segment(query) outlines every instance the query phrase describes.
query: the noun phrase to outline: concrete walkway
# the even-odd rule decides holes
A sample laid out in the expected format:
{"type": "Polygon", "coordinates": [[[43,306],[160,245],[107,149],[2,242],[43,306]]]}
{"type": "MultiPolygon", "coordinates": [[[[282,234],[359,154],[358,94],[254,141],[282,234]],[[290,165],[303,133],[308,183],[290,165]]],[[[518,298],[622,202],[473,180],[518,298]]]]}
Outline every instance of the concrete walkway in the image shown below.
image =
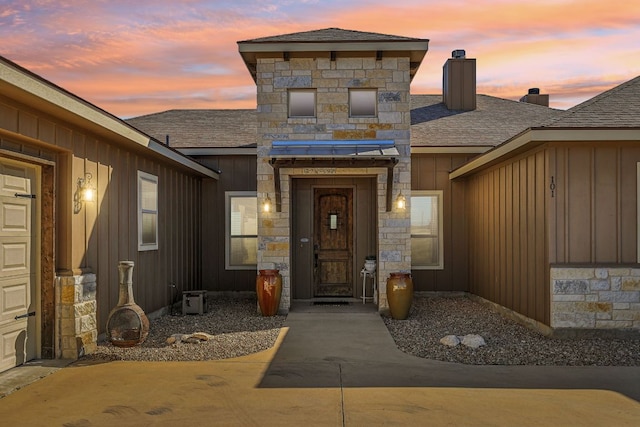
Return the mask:
{"type": "Polygon", "coordinates": [[[15,392],[0,400],[0,418],[2,425],[87,427],[92,426],[236,425],[257,426],[281,425],[332,426],[398,425],[585,426],[640,426],[640,368],[608,367],[540,367],[470,366],[430,361],[409,356],[397,350],[381,318],[374,312],[348,313],[327,309],[313,312],[291,311],[275,348],[259,354],[221,361],[197,362],[115,362],[99,364],[75,363],[15,392]]]}

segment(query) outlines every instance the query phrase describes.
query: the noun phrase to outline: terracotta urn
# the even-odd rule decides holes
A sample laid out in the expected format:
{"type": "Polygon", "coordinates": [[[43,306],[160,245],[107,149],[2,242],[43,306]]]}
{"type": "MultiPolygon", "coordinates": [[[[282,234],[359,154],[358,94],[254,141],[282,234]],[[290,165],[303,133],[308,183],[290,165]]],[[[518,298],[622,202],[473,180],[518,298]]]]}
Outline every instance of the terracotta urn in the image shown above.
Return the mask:
{"type": "Polygon", "coordinates": [[[277,269],[267,269],[263,270],[260,270],[256,280],[256,291],[260,310],[263,316],[273,316],[277,314],[279,308],[282,290],[282,278],[277,269]]]}
{"type": "Polygon", "coordinates": [[[410,273],[398,272],[390,273],[390,276],[387,280],[387,284],[386,288],[387,292],[387,298],[392,319],[401,320],[407,319],[412,302],[413,292],[413,283],[410,273]]]}

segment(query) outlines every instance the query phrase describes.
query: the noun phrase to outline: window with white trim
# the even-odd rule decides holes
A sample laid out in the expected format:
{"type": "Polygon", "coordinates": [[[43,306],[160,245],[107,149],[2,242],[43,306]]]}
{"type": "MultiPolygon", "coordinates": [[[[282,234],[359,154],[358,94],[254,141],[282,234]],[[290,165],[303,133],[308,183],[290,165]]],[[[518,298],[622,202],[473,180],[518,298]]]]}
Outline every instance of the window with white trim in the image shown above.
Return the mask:
{"type": "Polygon", "coordinates": [[[349,89],[349,99],[350,117],[356,118],[359,117],[377,117],[377,90],[373,89],[349,89]]]}
{"type": "Polygon", "coordinates": [[[138,200],[138,251],[158,250],[158,177],[138,170],[137,178],[138,200]]]}
{"type": "Polygon", "coordinates": [[[411,230],[412,264],[412,269],[443,269],[444,265],[443,256],[443,205],[442,201],[443,195],[443,191],[420,191],[412,190],[411,201],[411,230]]]}
{"type": "Polygon", "coordinates": [[[257,221],[258,217],[257,213],[258,205],[256,192],[225,192],[226,229],[225,260],[225,267],[232,270],[255,269],[257,266],[257,221]]]}
{"type": "Polygon", "coordinates": [[[288,91],[289,115],[290,118],[295,118],[316,117],[316,89],[293,89],[288,91]]]}

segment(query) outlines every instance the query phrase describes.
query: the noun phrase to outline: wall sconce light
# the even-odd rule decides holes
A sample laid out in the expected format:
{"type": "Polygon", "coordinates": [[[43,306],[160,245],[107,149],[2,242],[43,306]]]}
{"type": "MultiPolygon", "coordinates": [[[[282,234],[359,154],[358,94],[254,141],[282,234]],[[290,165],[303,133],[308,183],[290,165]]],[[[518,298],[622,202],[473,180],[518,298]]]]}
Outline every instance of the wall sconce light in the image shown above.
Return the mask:
{"type": "Polygon", "coordinates": [[[271,211],[272,207],[272,202],[269,196],[267,195],[263,202],[262,207],[262,209],[264,213],[268,213],[271,211]]]}
{"type": "Polygon", "coordinates": [[[95,193],[96,193],[95,189],[91,183],[92,175],[91,173],[86,173],[84,178],[78,178],[77,184],[78,188],[79,197],[81,202],[93,202],[95,199],[95,193]]]}
{"type": "Polygon", "coordinates": [[[404,211],[406,208],[406,198],[402,193],[400,190],[400,192],[396,198],[396,208],[399,210],[404,211]]]}

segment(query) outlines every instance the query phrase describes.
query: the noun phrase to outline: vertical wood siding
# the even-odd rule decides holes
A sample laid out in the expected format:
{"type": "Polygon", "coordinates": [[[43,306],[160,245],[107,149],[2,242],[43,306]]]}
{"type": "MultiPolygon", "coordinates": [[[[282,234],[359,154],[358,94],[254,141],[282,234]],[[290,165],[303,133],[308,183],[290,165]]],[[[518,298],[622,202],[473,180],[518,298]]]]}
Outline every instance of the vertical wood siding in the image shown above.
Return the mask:
{"type": "Polygon", "coordinates": [[[551,199],[550,224],[550,263],[555,264],[628,264],[637,262],[637,184],[636,172],[637,164],[640,160],[640,148],[630,143],[604,143],[552,145],[550,149],[551,171],[557,187],[555,197],[551,199]]]}
{"type": "Polygon", "coordinates": [[[461,181],[450,181],[449,172],[476,155],[468,154],[451,155],[439,154],[435,155],[413,154],[411,167],[412,179],[412,190],[443,190],[444,248],[444,270],[412,270],[415,291],[468,291],[468,258],[466,224],[466,216],[465,183],[461,181]]]}
{"type": "Polygon", "coordinates": [[[550,198],[547,176],[548,163],[544,149],[540,149],[480,173],[467,179],[467,214],[469,245],[469,291],[545,324],[549,324],[549,282],[547,224],[547,205],[550,198]]]}
{"type": "Polygon", "coordinates": [[[94,272],[97,276],[98,330],[104,332],[108,313],[116,305],[118,298],[118,261],[131,260],[135,262],[133,282],[136,302],[148,313],[168,305],[172,297],[170,284],[175,283],[181,290],[202,289],[202,205],[201,201],[202,179],[194,173],[132,143],[127,145],[97,136],[73,124],[61,121],[0,96],[0,123],[3,148],[34,156],[55,160],[56,188],[56,238],[55,267],[58,272],[67,274],[81,270],[94,272]],[[159,250],[138,252],[137,221],[137,170],[158,176],[158,228],[159,250]],[[77,188],[77,180],[87,172],[92,173],[92,183],[97,190],[97,202],[86,203],[75,214],[73,196],[77,188]]]}
{"type": "Polygon", "coordinates": [[[233,156],[205,156],[198,158],[198,161],[207,166],[221,171],[220,179],[214,183],[205,183],[205,189],[203,193],[203,228],[207,237],[203,242],[203,279],[204,289],[215,291],[248,291],[255,292],[256,270],[226,270],[225,265],[225,191],[256,191],[256,176],[257,164],[255,155],[235,155],[233,156]]]}

